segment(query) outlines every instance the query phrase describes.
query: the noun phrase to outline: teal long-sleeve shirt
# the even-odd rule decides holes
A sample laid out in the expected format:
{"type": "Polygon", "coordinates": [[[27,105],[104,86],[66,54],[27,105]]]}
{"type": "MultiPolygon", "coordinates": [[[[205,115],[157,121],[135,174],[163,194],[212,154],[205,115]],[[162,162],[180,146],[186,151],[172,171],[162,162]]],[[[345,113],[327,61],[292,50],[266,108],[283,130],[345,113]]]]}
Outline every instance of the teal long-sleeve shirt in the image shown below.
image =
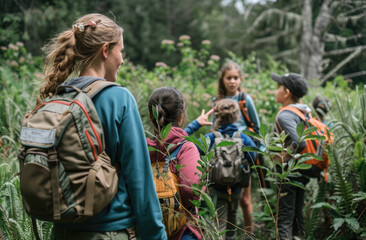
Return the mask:
{"type": "Polygon", "coordinates": [[[92,98],[104,129],[106,151],[113,161],[119,161],[120,167],[118,185],[118,191],[112,202],[97,215],[86,221],[81,223],[65,224],[55,224],[58,226],[70,229],[85,231],[116,231],[124,229],[131,226],[136,226],[139,237],[142,239],[156,240],[167,239],[164,226],[162,222],[162,216],[159,201],[155,189],[148,152],[147,145],[140,117],[135,100],[132,95],[126,88],[114,86],[105,89],[95,97],[92,98]]]}

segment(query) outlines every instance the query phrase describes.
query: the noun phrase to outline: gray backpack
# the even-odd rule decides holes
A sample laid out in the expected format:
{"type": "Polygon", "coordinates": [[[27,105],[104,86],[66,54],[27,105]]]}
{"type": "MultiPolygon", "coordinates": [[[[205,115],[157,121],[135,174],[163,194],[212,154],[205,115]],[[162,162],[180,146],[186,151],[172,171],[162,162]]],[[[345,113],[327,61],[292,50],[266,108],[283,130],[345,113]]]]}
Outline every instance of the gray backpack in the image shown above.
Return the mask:
{"type": "Polygon", "coordinates": [[[232,137],[226,134],[223,136],[220,132],[214,131],[215,141],[214,145],[217,145],[223,141],[230,141],[236,144],[230,145],[217,147],[214,149],[214,153],[211,164],[212,164],[212,168],[209,174],[209,179],[212,183],[214,187],[218,188],[237,187],[241,187],[245,188],[249,186],[250,172],[250,167],[246,158],[242,150],[243,144],[239,131],[235,132],[232,137]]]}
{"type": "MultiPolygon", "coordinates": [[[[18,156],[20,163],[20,190],[25,210],[32,218],[55,222],[78,222],[83,221],[99,213],[114,197],[117,191],[118,183],[118,177],[115,167],[111,165],[111,160],[105,151],[103,127],[91,98],[106,87],[116,85],[105,81],[97,80],[92,83],[82,90],[74,88],[75,91],[64,92],[60,91],[51,98],[47,98],[23,118],[20,140],[22,147],[18,156]]],[[[60,90],[67,87],[59,87],[60,90]]]]}

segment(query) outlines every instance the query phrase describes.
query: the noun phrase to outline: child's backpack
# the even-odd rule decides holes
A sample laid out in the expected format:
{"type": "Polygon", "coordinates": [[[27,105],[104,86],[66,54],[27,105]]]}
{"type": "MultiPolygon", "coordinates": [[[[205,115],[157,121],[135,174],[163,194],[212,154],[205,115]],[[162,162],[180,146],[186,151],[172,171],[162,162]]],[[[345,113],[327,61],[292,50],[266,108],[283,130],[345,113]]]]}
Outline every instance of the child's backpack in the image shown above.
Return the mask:
{"type": "Polygon", "coordinates": [[[209,173],[209,179],[213,186],[217,188],[222,188],[243,187],[245,188],[249,186],[250,172],[250,167],[248,161],[245,157],[243,150],[242,152],[243,143],[239,131],[235,132],[232,137],[226,134],[222,135],[218,130],[213,132],[215,139],[215,146],[224,141],[230,141],[236,144],[217,147],[215,147],[213,157],[211,161],[212,167],[209,173]]]}
{"type": "MultiPolygon", "coordinates": [[[[327,125],[323,123],[315,117],[311,117],[311,113],[305,114],[301,111],[295,107],[289,106],[285,106],[287,107],[282,107],[279,113],[286,110],[290,111],[298,115],[302,120],[305,124],[305,129],[306,129],[312,126],[318,129],[310,134],[315,135],[325,136],[326,140],[306,140],[306,148],[300,153],[312,153],[318,156],[323,158],[323,160],[310,159],[303,163],[314,165],[323,170],[324,172],[324,180],[327,181],[327,170],[330,162],[325,150],[327,144],[331,144],[333,141],[333,136],[329,129],[327,125]]],[[[279,133],[284,130],[279,124],[277,118],[276,120],[277,132],[279,133]]]]}
{"type": "Polygon", "coordinates": [[[152,161],[152,167],[153,175],[155,186],[160,203],[163,217],[163,221],[168,237],[172,236],[179,232],[185,225],[187,220],[187,214],[184,208],[181,203],[182,203],[179,186],[178,185],[178,178],[175,174],[170,171],[169,165],[170,161],[175,160],[178,153],[184,142],[183,142],[169,155],[171,156],[166,156],[165,161],[152,161]]]}
{"type": "Polygon", "coordinates": [[[82,90],[68,86],[61,86],[57,89],[57,93],[51,98],[48,97],[23,119],[20,140],[22,147],[18,155],[20,162],[20,190],[24,207],[28,215],[36,219],[57,222],[79,222],[87,219],[101,211],[114,197],[117,191],[118,177],[116,170],[111,164],[111,160],[104,150],[105,149],[103,128],[96,110],[91,98],[105,88],[116,84],[105,81],[96,80],[82,90]],[[66,88],[73,88],[73,91],[65,91],[66,88]]]}
{"type": "MultiPolygon", "coordinates": [[[[256,129],[255,126],[254,122],[250,118],[246,102],[247,94],[243,92],[239,92],[238,99],[239,108],[242,115],[249,131],[256,133],[259,133],[259,129],[256,129]]],[[[269,188],[269,182],[265,180],[265,174],[262,168],[256,168],[260,182],[262,187],[269,188]]],[[[258,166],[264,165],[264,162],[263,157],[261,154],[257,154],[257,159],[253,162],[258,166]]],[[[251,138],[257,147],[258,149],[260,145],[260,142],[255,138],[251,138]]],[[[217,99],[218,98],[214,97],[212,107],[216,106],[217,99]]]]}

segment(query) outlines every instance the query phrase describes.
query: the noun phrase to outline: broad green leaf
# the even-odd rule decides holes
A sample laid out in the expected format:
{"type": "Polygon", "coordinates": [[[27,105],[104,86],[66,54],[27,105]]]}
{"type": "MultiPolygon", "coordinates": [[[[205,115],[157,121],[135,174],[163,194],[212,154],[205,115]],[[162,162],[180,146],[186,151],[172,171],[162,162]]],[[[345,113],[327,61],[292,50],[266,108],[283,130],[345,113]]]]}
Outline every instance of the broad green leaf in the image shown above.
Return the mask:
{"type": "Polygon", "coordinates": [[[196,166],[197,169],[201,172],[205,172],[205,170],[200,166],[196,166]]]}
{"type": "Polygon", "coordinates": [[[327,208],[335,209],[334,208],[334,207],[327,202],[321,202],[317,203],[310,207],[314,209],[319,208],[324,208],[322,207],[327,208]]]}
{"type": "Polygon", "coordinates": [[[243,131],[242,133],[248,136],[253,137],[259,140],[263,139],[262,138],[258,133],[255,133],[248,130],[243,130],[243,131]]]}
{"type": "Polygon", "coordinates": [[[345,221],[352,230],[357,231],[360,227],[358,220],[355,218],[346,218],[345,221]]]}
{"type": "Polygon", "coordinates": [[[304,170],[312,168],[311,167],[311,165],[309,164],[300,164],[296,165],[297,166],[293,169],[303,169],[304,170]]]}
{"type": "Polygon", "coordinates": [[[152,110],[154,118],[157,122],[158,119],[158,115],[157,106],[153,107],[155,106],[152,106],[152,110]]]}
{"type": "Polygon", "coordinates": [[[317,130],[319,129],[315,127],[310,127],[306,129],[303,133],[303,135],[307,135],[312,133],[316,131],[317,130]]]}
{"type": "Polygon", "coordinates": [[[304,133],[305,126],[303,121],[299,121],[301,122],[297,125],[296,130],[297,133],[299,137],[303,136],[303,131],[304,133]]]}
{"type": "Polygon", "coordinates": [[[235,145],[235,142],[229,141],[223,141],[213,147],[214,148],[226,146],[233,145],[235,145]]]}
{"type": "Polygon", "coordinates": [[[175,146],[177,145],[175,144],[169,144],[167,148],[167,152],[170,152],[170,149],[175,146]]]}
{"type": "Polygon", "coordinates": [[[176,165],[177,172],[178,171],[181,169],[181,168],[187,166],[185,165],[178,165],[180,164],[176,165]]]}
{"type": "Polygon", "coordinates": [[[162,140],[165,140],[169,133],[171,129],[172,125],[172,123],[170,123],[165,126],[164,127],[161,131],[161,136],[162,140]]]}
{"type": "Polygon", "coordinates": [[[211,215],[214,216],[215,216],[216,212],[215,211],[215,207],[212,201],[210,196],[206,193],[205,192],[201,192],[201,195],[205,202],[211,215]]]}
{"type": "Polygon", "coordinates": [[[210,145],[210,141],[211,141],[209,137],[205,138],[206,137],[202,134],[200,134],[200,141],[204,147],[206,149],[200,149],[205,152],[206,151],[207,151],[210,145]]]}
{"type": "Polygon", "coordinates": [[[303,138],[301,139],[304,140],[324,140],[326,139],[325,136],[317,135],[308,135],[303,138]]]}
{"type": "Polygon", "coordinates": [[[302,160],[305,158],[307,160],[313,159],[321,161],[323,161],[323,158],[315,154],[311,153],[305,153],[300,156],[301,162],[303,162],[302,160]]]}
{"type": "Polygon", "coordinates": [[[343,218],[335,218],[333,221],[334,224],[333,225],[334,229],[336,230],[340,229],[338,228],[341,227],[345,221],[343,218]]]}
{"type": "Polygon", "coordinates": [[[184,136],[184,138],[188,141],[192,142],[193,143],[203,151],[205,150],[204,147],[204,146],[196,137],[192,136],[184,136]]]}
{"type": "Polygon", "coordinates": [[[289,181],[291,182],[287,182],[287,184],[291,184],[292,185],[300,188],[305,190],[305,186],[301,183],[299,182],[295,182],[289,181]]]}
{"type": "Polygon", "coordinates": [[[161,150],[154,148],[155,147],[148,146],[148,151],[156,151],[161,153],[165,155],[161,150]]]}
{"type": "Polygon", "coordinates": [[[200,201],[198,200],[190,200],[194,206],[199,207],[200,205],[200,201]]]}
{"type": "Polygon", "coordinates": [[[270,151],[277,152],[281,152],[285,150],[284,148],[277,146],[269,146],[266,148],[270,151]]]}
{"type": "Polygon", "coordinates": [[[261,136],[266,136],[267,132],[267,128],[266,124],[261,124],[260,128],[259,132],[260,131],[261,136]]]}
{"type": "Polygon", "coordinates": [[[254,147],[246,146],[242,148],[242,151],[245,152],[256,152],[261,154],[265,156],[269,156],[268,154],[262,151],[258,148],[254,147]]]}

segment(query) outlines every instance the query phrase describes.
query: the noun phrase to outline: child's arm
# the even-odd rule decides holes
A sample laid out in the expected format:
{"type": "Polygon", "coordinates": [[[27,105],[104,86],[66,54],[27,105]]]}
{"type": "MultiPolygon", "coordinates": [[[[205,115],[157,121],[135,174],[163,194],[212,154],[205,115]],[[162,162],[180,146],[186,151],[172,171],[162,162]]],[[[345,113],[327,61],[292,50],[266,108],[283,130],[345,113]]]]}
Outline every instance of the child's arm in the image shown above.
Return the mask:
{"type": "Polygon", "coordinates": [[[185,127],[187,128],[184,129],[188,134],[189,135],[193,134],[196,131],[202,126],[208,126],[212,125],[212,122],[209,121],[208,118],[213,112],[213,109],[212,109],[206,113],[205,114],[205,110],[203,109],[200,116],[192,122],[185,127]]]}

